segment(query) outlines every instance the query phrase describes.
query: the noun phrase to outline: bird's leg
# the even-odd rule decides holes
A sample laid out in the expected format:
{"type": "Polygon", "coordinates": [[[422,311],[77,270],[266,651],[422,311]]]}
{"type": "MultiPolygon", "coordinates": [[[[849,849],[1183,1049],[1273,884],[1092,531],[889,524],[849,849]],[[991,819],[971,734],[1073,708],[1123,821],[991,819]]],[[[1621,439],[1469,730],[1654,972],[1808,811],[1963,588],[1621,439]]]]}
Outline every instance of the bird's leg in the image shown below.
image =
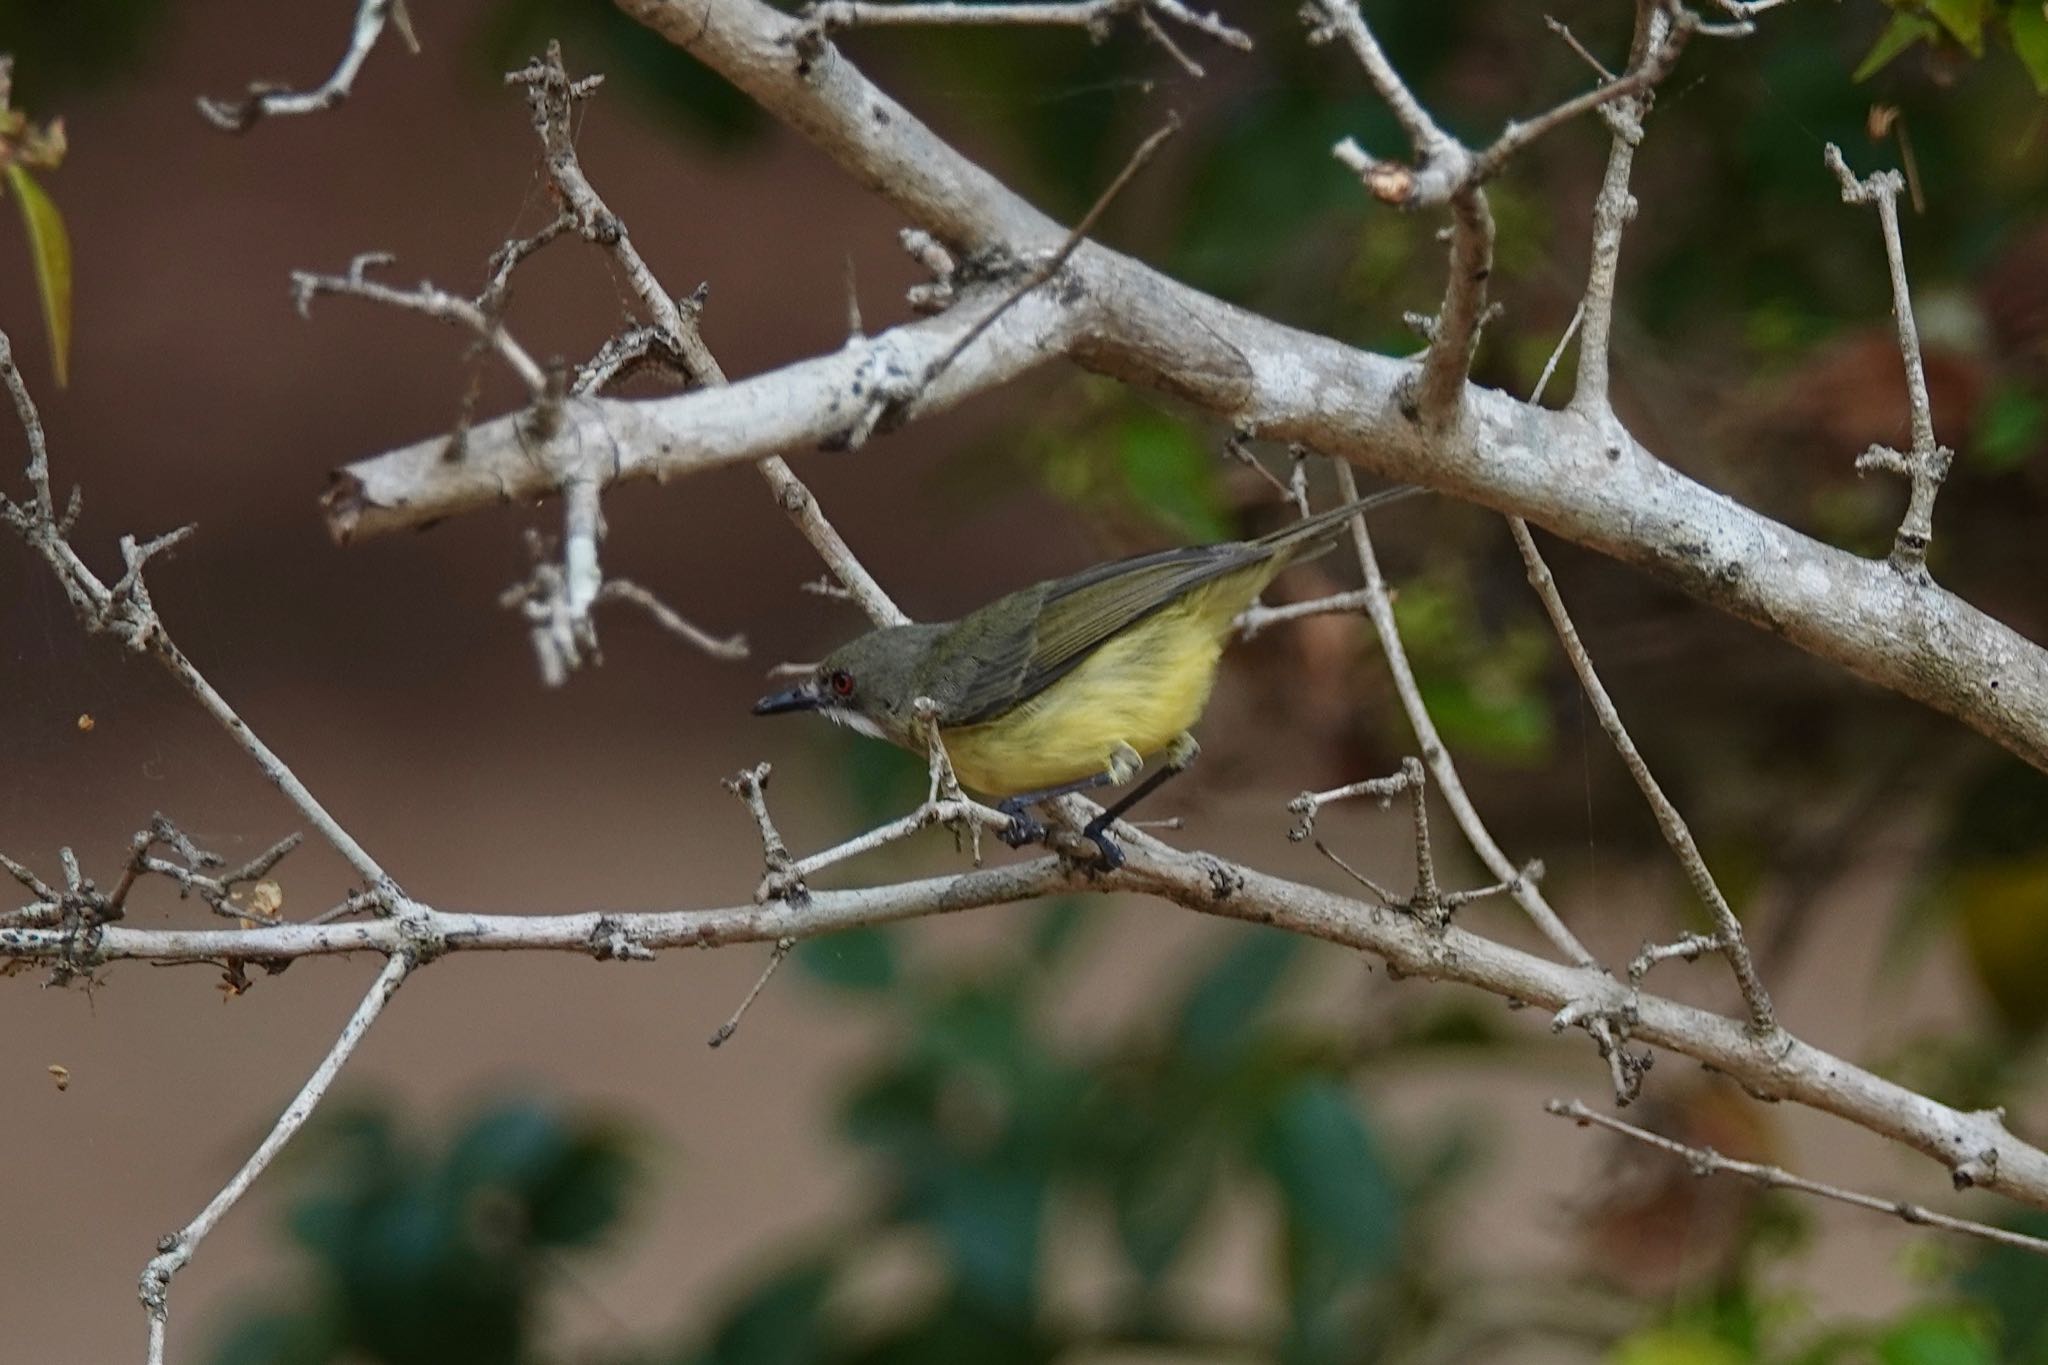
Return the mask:
{"type": "Polygon", "coordinates": [[[1046,827],[1025,813],[1028,807],[1064,796],[1129,782],[1143,767],[1143,756],[1128,743],[1119,742],[1109,755],[1104,770],[1081,779],[1041,790],[1011,796],[998,804],[997,811],[1010,817],[1011,824],[998,835],[1012,848],[1043,839],[1046,827]]]}
{"type": "Polygon", "coordinates": [[[998,812],[1009,817],[1010,824],[997,834],[1008,847],[1018,848],[1042,839],[1046,832],[1043,824],[1028,814],[1028,808],[1039,803],[1113,784],[1116,779],[1112,771],[1104,771],[1076,781],[1041,790],[1013,795],[1002,800],[995,808],[998,812]]]}
{"type": "Polygon", "coordinates": [[[1191,733],[1183,731],[1173,742],[1166,753],[1162,767],[1088,823],[1081,833],[1095,842],[1101,854],[1101,863],[1106,870],[1114,870],[1123,864],[1125,857],[1120,847],[1108,833],[1109,827],[1138,803],[1173,777],[1187,769],[1199,754],[1200,746],[1191,733]]]}

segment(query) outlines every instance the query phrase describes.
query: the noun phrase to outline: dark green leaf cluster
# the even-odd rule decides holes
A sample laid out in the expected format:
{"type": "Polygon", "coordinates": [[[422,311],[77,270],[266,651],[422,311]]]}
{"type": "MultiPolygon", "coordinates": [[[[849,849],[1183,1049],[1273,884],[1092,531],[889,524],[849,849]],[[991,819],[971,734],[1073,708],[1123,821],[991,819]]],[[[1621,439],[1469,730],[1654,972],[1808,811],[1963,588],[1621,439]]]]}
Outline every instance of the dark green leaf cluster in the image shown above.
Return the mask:
{"type": "Polygon", "coordinates": [[[560,1254],[593,1246],[618,1224],[637,1169],[631,1146],[619,1131],[530,1102],[508,1102],[477,1114],[438,1152],[405,1140],[387,1115],[367,1109],[326,1119],[304,1139],[309,1149],[296,1160],[302,1192],[290,1214],[290,1230],[310,1264],[305,1289],[289,1306],[255,1309],[232,1332],[214,1357],[216,1365],[331,1365],[368,1359],[384,1365],[511,1365],[532,1359],[541,1290],[561,1272],[560,1254]]]}

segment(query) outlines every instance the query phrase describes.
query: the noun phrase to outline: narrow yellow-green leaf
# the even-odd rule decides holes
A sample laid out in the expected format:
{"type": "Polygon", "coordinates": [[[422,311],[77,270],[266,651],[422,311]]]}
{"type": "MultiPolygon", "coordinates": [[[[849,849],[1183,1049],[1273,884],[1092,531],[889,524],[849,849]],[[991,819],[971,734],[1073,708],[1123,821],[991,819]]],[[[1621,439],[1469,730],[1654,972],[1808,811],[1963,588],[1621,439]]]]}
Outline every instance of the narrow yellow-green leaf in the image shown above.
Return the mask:
{"type": "Polygon", "coordinates": [[[8,181],[14,191],[28,233],[32,262],[43,306],[55,377],[60,387],[68,383],[68,360],[72,315],[72,261],[68,236],[60,211],[26,169],[15,163],[7,167],[8,181]]]}
{"type": "Polygon", "coordinates": [[[2007,20],[2013,49],[2028,71],[2039,93],[2048,97],[2048,4],[2040,0],[2020,0],[2008,11],[2007,20]]]}
{"type": "Polygon", "coordinates": [[[1972,56],[1981,57],[1983,53],[1983,27],[1991,8],[1990,0],[1927,0],[1927,9],[1972,56]]]}
{"type": "Polygon", "coordinates": [[[1941,29],[1932,21],[1907,12],[1895,15],[1880,35],[1869,52],[1853,73],[1852,79],[1857,82],[1866,80],[1915,43],[1937,36],[1941,29]]]}

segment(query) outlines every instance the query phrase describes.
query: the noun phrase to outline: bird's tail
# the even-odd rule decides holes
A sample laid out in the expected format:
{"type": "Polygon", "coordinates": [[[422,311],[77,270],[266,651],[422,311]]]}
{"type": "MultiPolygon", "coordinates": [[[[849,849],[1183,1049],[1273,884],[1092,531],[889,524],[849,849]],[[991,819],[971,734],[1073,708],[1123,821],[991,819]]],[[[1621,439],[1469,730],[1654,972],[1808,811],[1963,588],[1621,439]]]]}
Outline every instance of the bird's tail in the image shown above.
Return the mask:
{"type": "Polygon", "coordinates": [[[1431,491],[1423,487],[1409,485],[1381,491],[1301,519],[1258,538],[1252,543],[1295,561],[1320,552],[1335,542],[1353,517],[1431,491]]]}

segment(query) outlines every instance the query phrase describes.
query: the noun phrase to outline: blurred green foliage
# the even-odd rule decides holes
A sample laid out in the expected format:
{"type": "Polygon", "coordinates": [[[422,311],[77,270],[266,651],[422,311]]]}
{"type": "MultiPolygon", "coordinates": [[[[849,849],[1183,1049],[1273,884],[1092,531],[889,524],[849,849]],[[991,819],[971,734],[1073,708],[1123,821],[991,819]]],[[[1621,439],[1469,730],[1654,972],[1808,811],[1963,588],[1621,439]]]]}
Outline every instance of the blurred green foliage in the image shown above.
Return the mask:
{"type": "Polygon", "coordinates": [[[387,1365],[506,1365],[531,1358],[542,1289],[561,1272],[560,1256],[598,1244],[621,1221],[639,1162],[622,1129],[562,1115],[543,1103],[514,1101],[483,1110],[438,1150],[401,1135],[390,1116],[368,1108],[322,1118],[290,1162],[301,1191],[290,1213],[290,1231],[310,1266],[297,1298],[252,1307],[215,1352],[216,1365],[314,1365],[368,1359],[387,1365]]]}
{"type": "MultiPolygon", "coordinates": [[[[685,1365],[953,1365],[961,1360],[1047,1362],[1088,1343],[1194,1344],[1201,1338],[1176,1305],[1171,1282],[1232,1191],[1263,1189],[1272,1201],[1283,1312],[1247,1346],[1289,1363],[1365,1361],[1402,1321],[1403,1257],[1425,1245],[1409,1206],[1443,1188],[1444,1169],[1409,1170],[1385,1151],[1360,1092],[1328,1053],[1269,1021],[1266,1011],[1307,953],[1299,940],[1271,930],[1236,934],[1192,975],[1164,1031],[1152,1024],[1102,1043],[1055,1046],[1044,1030],[1055,987],[1081,947],[1081,907],[1061,900],[1035,911],[1021,950],[968,973],[911,971],[882,930],[830,937],[806,964],[852,1005],[888,1014],[897,1041],[851,1082],[840,1106],[840,1133],[874,1160],[871,1207],[742,1293],[682,1346],[635,1353],[631,1360],[685,1365]],[[1068,1322],[1048,1309],[1048,1236],[1077,1217],[1101,1219],[1121,1255],[1101,1321],[1068,1322]],[[909,1302],[848,1312],[841,1289],[887,1239],[907,1236],[926,1248],[930,1283],[909,1302]]],[[[306,1285],[280,1309],[272,1295],[228,1333],[216,1365],[314,1364],[358,1358],[386,1365],[494,1365],[543,1359],[541,1305],[567,1254],[601,1243],[622,1219],[636,1185],[634,1148],[618,1129],[516,1101],[484,1110],[436,1151],[410,1142],[374,1110],[324,1120],[294,1166],[299,1190],[288,1223],[307,1263],[306,1285]]]]}
{"type": "Polygon", "coordinates": [[[1055,1043],[1046,1025],[1086,957],[1086,909],[1063,899],[1034,911],[1017,946],[969,968],[921,969],[903,961],[895,933],[860,931],[853,970],[813,970],[847,1007],[885,1016],[884,1044],[848,1082],[837,1106],[839,1134],[872,1162],[863,1206],[807,1235],[672,1339],[625,1343],[615,1323],[600,1346],[568,1346],[552,1311],[591,1253],[616,1242],[649,1178],[644,1147],[624,1126],[517,1099],[484,1107],[436,1144],[405,1134],[386,1112],[360,1107],[319,1119],[281,1173],[296,1188],[286,1222],[299,1254],[296,1286],[253,1299],[220,1336],[213,1365],[951,1365],[1048,1365],[1120,1352],[1147,1359],[1224,1359],[1310,1365],[1518,1359],[1540,1336],[1615,1365],[2048,1365],[2048,1262],[2013,1250],[1932,1248],[1925,1303],[1891,1317],[1825,1322],[1782,1285],[1778,1262],[1801,1246],[1758,1216],[1723,1271],[1647,1313],[1595,1276],[1559,1267],[1527,1280],[1474,1266],[1445,1229],[1480,1152],[1469,1131],[1390,1129],[1371,1105],[1373,1069],[1405,1057],[1443,1065],[1498,1056],[1495,1030],[1453,1008],[1391,1025],[1368,1043],[1275,1014],[1313,960],[1347,956],[1271,930],[1232,930],[1203,951],[1165,1009],[1101,1038],[1055,1043]],[[1270,1307],[1245,1321],[1194,1311],[1222,1235],[1266,1248],[1270,1307]],[[1488,1328],[1480,1350],[1471,1306],[1510,1286],[1585,1310],[1488,1328]],[[1080,1297],[1056,1290],[1052,1264],[1071,1241],[1111,1248],[1080,1297]],[[893,1248],[916,1268],[877,1296],[866,1273],[893,1248]]]}

